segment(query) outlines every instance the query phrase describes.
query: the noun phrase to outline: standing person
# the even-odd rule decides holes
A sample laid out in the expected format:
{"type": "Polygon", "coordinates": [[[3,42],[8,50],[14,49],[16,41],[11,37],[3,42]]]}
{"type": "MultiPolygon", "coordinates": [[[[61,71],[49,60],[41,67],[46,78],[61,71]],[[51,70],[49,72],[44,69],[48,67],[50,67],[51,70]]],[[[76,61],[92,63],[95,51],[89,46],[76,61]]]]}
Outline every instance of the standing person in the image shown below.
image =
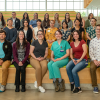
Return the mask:
{"type": "Polygon", "coordinates": [[[29,25],[32,30],[33,30],[34,27],[37,27],[37,25],[38,13],[34,13],[34,18],[30,21],[29,25]]]}
{"type": "Polygon", "coordinates": [[[67,64],[66,69],[70,82],[71,86],[71,91],[73,91],[73,93],[81,93],[82,91],[80,85],[78,74],[79,71],[85,68],[88,64],[87,59],[87,54],[86,56],[87,52],[87,46],[84,40],[83,41],[81,35],[80,31],[76,30],[75,30],[73,34],[73,42],[70,43],[71,48],[70,51],[70,55],[71,61],[67,64]],[[75,85],[75,90],[74,87],[74,83],[75,85]],[[74,58],[73,56],[74,54],[74,58]]]}
{"type": "Polygon", "coordinates": [[[70,20],[70,15],[71,14],[67,13],[65,14],[65,18],[62,22],[62,24],[64,20],[68,25],[68,29],[71,30],[73,25],[73,23],[71,19],[70,20]]]}
{"type": "Polygon", "coordinates": [[[48,54],[48,46],[46,41],[44,41],[44,34],[42,30],[39,30],[37,33],[37,35],[38,39],[32,42],[30,50],[30,53],[32,57],[30,59],[30,64],[31,64],[34,69],[35,67],[36,73],[36,80],[34,84],[35,88],[38,88],[40,92],[43,92],[44,94],[45,90],[42,86],[42,82],[43,78],[47,71],[47,62],[46,58],[48,54]]]}
{"type": "Polygon", "coordinates": [[[46,31],[45,37],[48,44],[48,54],[47,58],[50,59],[51,57],[51,50],[50,50],[53,42],[56,40],[55,36],[55,32],[58,30],[55,26],[54,28],[55,21],[54,20],[50,20],[50,29],[49,27],[46,31]]]}
{"type": "Polygon", "coordinates": [[[0,30],[4,28],[5,26],[6,28],[6,22],[5,22],[3,14],[0,12],[0,30]]]}
{"type": "Polygon", "coordinates": [[[7,20],[7,25],[9,25],[2,30],[5,30],[7,34],[6,35],[6,40],[10,41],[12,44],[14,44],[12,43],[16,41],[17,33],[17,32],[16,28],[13,28],[12,26],[13,22],[11,17],[10,19],[7,20]]]}
{"type": "Polygon", "coordinates": [[[26,11],[23,15],[23,19],[21,19],[20,23],[20,27],[23,27],[24,25],[24,20],[26,19],[28,21],[28,25],[30,21],[29,16],[27,12],[26,11]]]}
{"type": "Polygon", "coordinates": [[[16,42],[14,42],[13,47],[13,57],[14,55],[13,63],[16,69],[16,73],[15,82],[16,87],[15,92],[19,92],[19,86],[22,85],[22,87],[21,91],[24,92],[25,92],[26,88],[25,90],[25,69],[28,64],[28,59],[30,47],[30,44],[26,41],[24,32],[21,30],[20,32],[19,30],[17,37],[16,42]],[[20,80],[20,71],[21,73],[21,83],[20,80]]]}
{"type": "Polygon", "coordinates": [[[51,60],[48,64],[49,76],[50,79],[53,79],[53,82],[55,87],[55,91],[58,92],[60,89],[62,92],[65,91],[65,83],[64,79],[61,78],[60,70],[59,69],[66,65],[68,63],[69,59],[68,60],[70,46],[68,42],[64,40],[61,39],[62,35],[61,31],[57,30],[55,33],[55,38],[56,36],[57,41],[53,42],[51,49],[51,60]],[[57,79],[58,77],[58,81],[57,79]]]}
{"type": "Polygon", "coordinates": [[[13,24],[12,26],[18,30],[19,30],[20,26],[20,21],[16,16],[16,12],[12,12],[12,16],[13,24]]]}
{"type": "Polygon", "coordinates": [[[93,13],[90,13],[88,16],[88,18],[85,22],[85,29],[86,29],[91,26],[91,20],[94,16],[93,13]]]}
{"type": "Polygon", "coordinates": [[[62,25],[62,30],[61,28],[62,35],[62,39],[68,41],[71,39],[69,38],[71,34],[71,32],[68,28],[68,25],[65,20],[64,22],[63,20],[62,25]]]}
{"type": "Polygon", "coordinates": [[[61,29],[61,23],[59,19],[59,14],[57,13],[55,13],[54,18],[55,23],[54,27],[57,27],[55,28],[61,29]]]}
{"type": "Polygon", "coordinates": [[[91,26],[87,28],[86,32],[87,40],[87,45],[89,46],[90,41],[94,38],[96,37],[96,30],[95,32],[96,28],[96,21],[98,21],[94,18],[92,18],[91,21],[91,26]]]}
{"type": "MultiPolygon", "coordinates": [[[[38,30],[40,30],[44,31],[43,26],[42,28],[42,23],[40,19],[37,19],[37,27],[34,27],[33,30],[33,40],[37,40],[38,39],[37,34],[38,30]]],[[[44,33],[45,35],[45,32],[44,33]]]]}
{"type": "MultiPolygon", "coordinates": [[[[83,29],[85,26],[85,21],[81,16],[80,12],[79,11],[76,15],[76,20],[77,18],[80,22],[80,25],[83,29]]],[[[75,23],[73,23],[73,27],[75,27],[75,23]]]]}
{"type": "Polygon", "coordinates": [[[49,15],[50,14],[46,13],[45,12],[44,19],[42,22],[42,26],[44,29],[45,30],[50,27],[50,22],[49,15]]]}
{"type": "Polygon", "coordinates": [[[100,67],[100,51],[99,53],[100,47],[100,25],[99,23],[96,27],[96,37],[94,38],[90,41],[89,50],[89,54],[91,59],[90,66],[90,71],[92,83],[92,85],[94,89],[93,91],[94,93],[98,93],[99,92],[97,82],[96,69],[100,67]]]}
{"type": "Polygon", "coordinates": [[[32,36],[33,33],[30,27],[29,26],[28,20],[26,18],[25,20],[24,18],[23,23],[25,25],[18,30],[23,30],[24,31],[26,40],[31,44],[32,36]]]}
{"type": "Polygon", "coordinates": [[[11,43],[6,40],[6,32],[4,30],[0,30],[0,66],[2,66],[2,80],[0,90],[0,92],[4,92],[6,89],[7,80],[8,76],[8,69],[11,63],[11,62],[12,48],[11,43]]]}

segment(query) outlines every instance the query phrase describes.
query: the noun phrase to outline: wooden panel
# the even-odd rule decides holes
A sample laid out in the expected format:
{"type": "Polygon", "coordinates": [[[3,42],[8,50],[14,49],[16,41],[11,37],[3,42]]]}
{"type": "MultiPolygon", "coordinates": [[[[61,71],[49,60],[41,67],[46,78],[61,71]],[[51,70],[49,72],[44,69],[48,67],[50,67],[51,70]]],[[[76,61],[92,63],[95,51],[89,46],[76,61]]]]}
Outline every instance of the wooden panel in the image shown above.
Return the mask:
{"type": "Polygon", "coordinates": [[[94,0],[84,0],[84,8],[85,8],[94,0]]]}
{"type": "MultiPolygon", "coordinates": [[[[85,83],[83,84],[87,83],[90,84],[91,83],[90,68],[86,68],[82,70],[77,74],[79,75],[80,83],[85,83]]],[[[35,69],[33,68],[26,68],[26,83],[34,83],[35,79],[36,81],[35,76],[35,69]]],[[[16,69],[14,68],[9,68],[9,71],[7,83],[14,83],[15,81],[15,73],[16,69]]],[[[67,73],[66,72],[66,68],[62,68],[60,69],[62,78],[65,80],[65,83],[69,83],[69,79],[67,73]]],[[[49,71],[47,71],[47,72],[43,79],[43,83],[52,83],[52,79],[49,79],[49,71]]],[[[97,71],[97,82],[100,83],[100,68],[98,68],[97,71]]],[[[2,70],[2,68],[0,68],[0,84],[2,80],[2,74],[1,76],[2,70]]]]}

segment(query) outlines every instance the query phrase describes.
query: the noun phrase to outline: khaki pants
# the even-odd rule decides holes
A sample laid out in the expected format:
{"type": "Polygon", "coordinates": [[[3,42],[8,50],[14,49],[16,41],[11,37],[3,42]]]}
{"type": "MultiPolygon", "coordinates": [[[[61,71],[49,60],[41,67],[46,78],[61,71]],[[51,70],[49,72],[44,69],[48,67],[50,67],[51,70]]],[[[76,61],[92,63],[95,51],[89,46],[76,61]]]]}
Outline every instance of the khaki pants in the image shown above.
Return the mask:
{"type": "Polygon", "coordinates": [[[7,84],[8,72],[8,67],[10,66],[11,62],[10,60],[6,60],[8,61],[4,61],[2,65],[2,81],[1,85],[6,85],[7,84]]]}
{"type": "Polygon", "coordinates": [[[40,61],[36,60],[35,59],[31,57],[30,60],[30,64],[31,64],[34,69],[35,67],[36,73],[36,78],[38,86],[42,86],[42,80],[47,71],[47,60],[40,61]]]}
{"type": "Polygon", "coordinates": [[[90,66],[90,71],[91,75],[92,85],[93,87],[97,87],[97,82],[96,69],[99,68],[95,65],[93,61],[91,61],[90,66]]]}

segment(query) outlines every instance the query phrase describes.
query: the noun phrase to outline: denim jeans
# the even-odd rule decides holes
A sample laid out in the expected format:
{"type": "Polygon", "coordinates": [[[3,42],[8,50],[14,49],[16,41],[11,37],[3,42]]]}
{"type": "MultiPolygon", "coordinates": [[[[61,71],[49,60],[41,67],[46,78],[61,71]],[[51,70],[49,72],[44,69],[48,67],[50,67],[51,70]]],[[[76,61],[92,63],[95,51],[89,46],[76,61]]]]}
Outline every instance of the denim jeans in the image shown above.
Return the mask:
{"type": "MultiPolygon", "coordinates": [[[[75,65],[72,60],[67,64],[66,69],[70,82],[74,82],[75,83],[75,87],[80,87],[80,84],[78,75],[77,71],[78,72],[83,69],[88,65],[88,61],[87,63],[86,59],[82,59],[84,60],[80,60],[82,61],[80,62],[79,63],[75,65]]],[[[79,60],[77,59],[75,58],[75,60],[79,60]]]]}

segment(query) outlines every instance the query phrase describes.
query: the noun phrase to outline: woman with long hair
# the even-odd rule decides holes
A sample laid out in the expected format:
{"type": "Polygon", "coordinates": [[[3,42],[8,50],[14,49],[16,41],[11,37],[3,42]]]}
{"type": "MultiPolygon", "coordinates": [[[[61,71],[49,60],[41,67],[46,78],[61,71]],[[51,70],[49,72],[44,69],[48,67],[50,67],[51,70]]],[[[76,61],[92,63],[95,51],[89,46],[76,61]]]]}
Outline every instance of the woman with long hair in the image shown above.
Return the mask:
{"type": "Polygon", "coordinates": [[[19,30],[23,30],[24,31],[26,40],[31,44],[32,36],[33,33],[30,27],[29,26],[28,20],[26,19],[24,19],[23,22],[24,26],[23,24],[23,28],[22,26],[19,30]]]}
{"type": "Polygon", "coordinates": [[[55,27],[54,28],[55,21],[54,20],[50,20],[50,29],[49,27],[46,31],[45,37],[48,44],[48,54],[47,58],[50,59],[51,57],[51,49],[52,43],[56,40],[55,33],[58,29],[55,27]]]}
{"type": "Polygon", "coordinates": [[[23,27],[24,25],[24,20],[26,19],[28,21],[28,25],[30,21],[29,16],[27,12],[26,11],[23,15],[23,19],[21,19],[20,23],[20,27],[23,27]]]}
{"type": "Polygon", "coordinates": [[[37,19],[37,27],[34,27],[33,30],[33,40],[37,40],[38,39],[37,35],[37,31],[40,30],[42,30],[44,33],[45,35],[45,32],[42,26],[42,24],[41,19],[37,19]]]}
{"type": "Polygon", "coordinates": [[[42,25],[44,29],[45,30],[50,27],[50,23],[49,14],[47,13],[45,13],[44,18],[43,22],[42,20],[42,25]]]}
{"type": "Polygon", "coordinates": [[[33,30],[34,27],[37,27],[37,25],[38,13],[34,13],[34,18],[30,21],[29,25],[32,30],[33,30]]]}
{"type": "Polygon", "coordinates": [[[90,13],[88,16],[88,18],[85,23],[85,29],[86,29],[91,26],[91,20],[94,16],[93,13],[90,13]]]}
{"type": "Polygon", "coordinates": [[[65,14],[65,18],[62,22],[62,24],[64,20],[68,25],[68,29],[71,30],[73,25],[73,23],[71,19],[70,20],[70,15],[71,14],[67,13],[65,14]]]}
{"type": "Polygon", "coordinates": [[[43,92],[44,94],[45,90],[42,86],[42,82],[43,78],[47,71],[47,62],[46,58],[48,54],[48,45],[46,41],[44,41],[44,34],[42,30],[38,30],[37,35],[38,39],[33,41],[31,45],[30,52],[31,56],[30,60],[30,64],[31,64],[34,69],[35,67],[36,73],[36,80],[34,84],[35,88],[38,88],[40,92],[43,92]]]}
{"type": "Polygon", "coordinates": [[[55,13],[54,18],[55,23],[54,27],[57,27],[55,28],[61,29],[61,23],[59,19],[59,14],[57,13],[55,13]]]}
{"type": "Polygon", "coordinates": [[[13,63],[16,69],[15,83],[16,87],[15,92],[19,92],[19,86],[22,85],[22,87],[21,91],[24,92],[25,92],[25,69],[26,67],[29,63],[28,59],[30,47],[30,45],[26,40],[24,32],[22,30],[18,32],[16,42],[13,43],[13,54],[14,60],[13,58],[13,63]],[[21,82],[20,79],[20,71],[21,73],[21,82]]]}
{"type": "Polygon", "coordinates": [[[73,42],[70,43],[71,48],[70,51],[70,55],[71,61],[67,64],[66,69],[69,79],[71,86],[71,91],[73,91],[73,93],[81,93],[82,91],[80,85],[78,74],[78,72],[85,68],[88,64],[87,59],[88,61],[87,57],[86,53],[87,55],[87,46],[85,41],[83,40],[82,39],[82,35],[81,37],[82,33],[81,35],[80,31],[76,30],[73,32],[73,42]],[[75,85],[75,90],[74,88],[75,85]]]}
{"type": "MultiPolygon", "coordinates": [[[[76,20],[77,18],[80,22],[80,25],[83,29],[85,26],[85,21],[81,16],[80,12],[79,11],[76,15],[76,20]]],[[[73,27],[75,27],[75,23],[73,23],[73,27]]]]}
{"type": "Polygon", "coordinates": [[[6,23],[4,19],[3,15],[0,11],[0,29],[2,29],[6,27],[6,23]]]}

